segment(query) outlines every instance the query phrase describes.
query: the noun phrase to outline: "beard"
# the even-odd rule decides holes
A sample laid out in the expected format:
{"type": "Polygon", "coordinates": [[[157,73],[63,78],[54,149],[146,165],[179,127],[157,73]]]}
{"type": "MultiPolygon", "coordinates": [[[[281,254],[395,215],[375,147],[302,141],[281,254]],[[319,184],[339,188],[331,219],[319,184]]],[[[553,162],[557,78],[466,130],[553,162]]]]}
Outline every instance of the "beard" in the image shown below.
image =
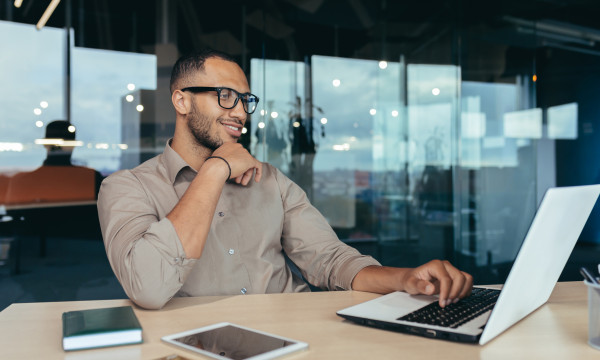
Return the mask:
{"type": "Polygon", "coordinates": [[[216,136],[211,136],[210,132],[213,121],[207,116],[198,111],[198,110],[193,102],[191,104],[191,110],[187,117],[188,123],[188,127],[195,139],[198,145],[209,149],[213,151],[220,147],[223,143],[223,140],[216,136]]]}

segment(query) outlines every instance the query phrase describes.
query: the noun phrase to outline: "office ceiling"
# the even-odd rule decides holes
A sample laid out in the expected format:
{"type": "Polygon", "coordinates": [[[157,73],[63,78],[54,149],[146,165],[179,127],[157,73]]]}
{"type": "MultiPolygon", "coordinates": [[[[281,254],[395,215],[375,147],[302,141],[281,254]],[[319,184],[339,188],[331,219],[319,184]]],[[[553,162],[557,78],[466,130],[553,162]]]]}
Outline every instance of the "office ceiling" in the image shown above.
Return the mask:
{"type": "MultiPolygon", "coordinates": [[[[263,51],[268,58],[299,59],[311,54],[369,58],[394,57],[399,55],[416,56],[434,43],[457,35],[456,30],[466,31],[473,36],[512,46],[532,48],[555,45],[599,53],[600,26],[597,22],[597,16],[600,12],[600,0],[506,0],[494,2],[471,0],[376,1],[366,0],[267,0],[257,1],[231,0],[226,3],[219,1],[171,0],[62,0],[47,25],[64,28],[66,20],[70,22],[76,33],[75,44],[79,46],[137,52],[151,51],[153,45],[166,40],[176,43],[182,53],[204,46],[221,47],[238,55],[245,49],[252,56],[261,56],[263,51]],[[535,26],[541,22],[552,23],[554,27],[542,31],[535,26]],[[552,40],[540,38],[539,33],[551,33],[552,40]],[[572,25],[585,28],[574,35],[572,25]],[[70,6],[70,20],[65,15],[70,6]]],[[[12,7],[13,0],[5,0],[5,6],[0,9],[1,19],[31,24],[35,24],[50,1],[24,0],[20,9],[12,7]]]]}

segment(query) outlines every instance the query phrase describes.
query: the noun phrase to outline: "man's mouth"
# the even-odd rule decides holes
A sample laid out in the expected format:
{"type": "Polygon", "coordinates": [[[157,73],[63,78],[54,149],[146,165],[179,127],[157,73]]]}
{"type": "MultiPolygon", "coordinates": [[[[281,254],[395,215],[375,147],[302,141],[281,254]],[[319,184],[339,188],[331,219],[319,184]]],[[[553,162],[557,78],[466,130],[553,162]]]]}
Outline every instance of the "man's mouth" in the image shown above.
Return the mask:
{"type": "Polygon", "coordinates": [[[240,137],[242,133],[241,133],[243,126],[242,124],[237,123],[233,121],[220,121],[220,124],[224,127],[226,132],[232,137],[234,138],[238,138],[240,137]]]}

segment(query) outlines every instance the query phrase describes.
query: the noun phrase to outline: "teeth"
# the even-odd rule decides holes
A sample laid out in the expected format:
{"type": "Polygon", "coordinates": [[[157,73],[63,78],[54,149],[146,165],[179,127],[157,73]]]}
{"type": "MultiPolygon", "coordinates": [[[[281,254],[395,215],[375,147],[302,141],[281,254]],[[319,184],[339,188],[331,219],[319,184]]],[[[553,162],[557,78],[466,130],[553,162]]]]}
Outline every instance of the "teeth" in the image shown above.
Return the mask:
{"type": "Polygon", "coordinates": [[[238,128],[233,126],[227,125],[223,125],[235,131],[238,131],[238,128]]]}

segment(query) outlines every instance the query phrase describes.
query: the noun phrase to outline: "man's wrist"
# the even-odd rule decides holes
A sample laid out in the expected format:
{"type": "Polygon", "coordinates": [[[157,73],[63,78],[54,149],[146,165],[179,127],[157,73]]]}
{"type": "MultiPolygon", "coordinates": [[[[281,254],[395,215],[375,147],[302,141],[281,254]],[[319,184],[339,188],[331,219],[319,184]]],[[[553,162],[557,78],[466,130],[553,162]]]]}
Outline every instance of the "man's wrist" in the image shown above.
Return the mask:
{"type": "Polygon", "coordinates": [[[210,168],[216,165],[225,171],[223,173],[227,176],[224,182],[227,182],[231,177],[231,167],[229,163],[225,158],[218,156],[210,156],[205,160],[205,164],[209,164],[210,168]],[[210,161],[208,160],[214,160],[212,161],[208,162],[210,161]]]}
{"type": "Polygon", "coordinates": [[[385,294],[394,291],[405,291],[406,287],[407,275],[411,269],[407,268],[399,268],[371,265],[373,266],[368,266],[359,271],[352,282],[352,289],[355,290],[372,292],[385,294]]]}

